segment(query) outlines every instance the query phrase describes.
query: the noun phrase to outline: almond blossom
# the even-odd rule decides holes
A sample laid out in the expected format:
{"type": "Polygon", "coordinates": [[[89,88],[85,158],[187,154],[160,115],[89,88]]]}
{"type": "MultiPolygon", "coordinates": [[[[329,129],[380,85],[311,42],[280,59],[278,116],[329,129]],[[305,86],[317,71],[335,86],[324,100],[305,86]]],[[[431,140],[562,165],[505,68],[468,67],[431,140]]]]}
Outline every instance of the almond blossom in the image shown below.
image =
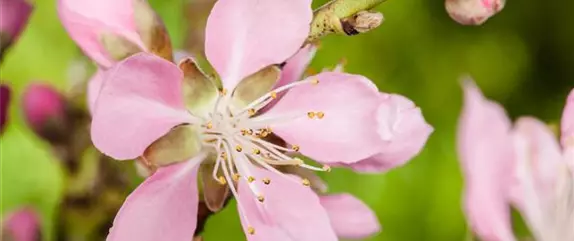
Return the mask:
{"type": "MultiPolygon", "coordinates": [[[[572,148],[567,141],[561,146],[551,130],[543,122],[531,117],[520,117],[513,126],[500,105],[486,99],[474,84],[468,81],[465,85],[465,103],[459,126],[459,151],[466,179],[465,198],[465,212],[474,231],[484,240],[516,240],[511,230],[510,213],[510,206],[517,208],[522,215],[536,240],[549,241],[570,240],[574,239],[574,170],[571,165],[572,161],[569,152],[572,148]]],[[[572,107],[571,94],[562,119],[562,140],[571,138],[572,134],[567,131],[572,122],[571,111],[572,107]]]]}
{"type": "Polygon", "coordinates": [[[378,231],[380,227],[374,215],[363,203],[343,193],[338,196],[320,196],[316,193],[311,176],[299,175],[302,171],[329,171],[331,166],[348,166],[359,171],[380,172],[403,164],[420,152],[432,130],[423,118],[419,108],[402,96],[380,93],[372,82],[363,76],[336,72],[325,72],[297,81],[315,49],[311,46],[302,47],[309,32],[312,13],[310,0],[248,0],[244,1],[218,0],[207,21],[205,54],[218,75],[217,80],[205,75],[192,58],[186,58],[176,64],[154,54],[144,52],[133,55],[113,65],[103,74],[104,82],[94,106],[91,133],[93,144],[105,154],[119,160],[138,159],[156,171],[129,196],[115,218],[108,240],[189,240],[193,237],[199,199],[197,178],[201,180],[202,191],[210,209],[218,210],[228,191],[236,200],[241,222],[249,240],[335,240],[339,237],[361,238],[378,231]],[[302,155],[312,159],[323,166],[312,165],[304,161],[302,155]]]}
{"type": "Polygon", "coordinates": [[[41,236],[40,235],[40,219],[36,211],[32,209],[28,208],[23,208],[15,211],[3,217],[2,228],[1,236],[2,240],[11,241],[33,241],[40,240],[41,236]]]}
{"type": "Polygon", "coordinates": [[[453,20],[463,25],[480,25],[493,16],[502,10],[505,6],[506,0],[446,0],[445,5],[447,12],[453,20]]]}
{"type": "Polygon", "coordinates": [[[33,9],[32,5],[25,0],[0,0],[0,58],[2,57],[2,53],[17,39],[24,29],[27,24],[28,20],[33,9]]]}

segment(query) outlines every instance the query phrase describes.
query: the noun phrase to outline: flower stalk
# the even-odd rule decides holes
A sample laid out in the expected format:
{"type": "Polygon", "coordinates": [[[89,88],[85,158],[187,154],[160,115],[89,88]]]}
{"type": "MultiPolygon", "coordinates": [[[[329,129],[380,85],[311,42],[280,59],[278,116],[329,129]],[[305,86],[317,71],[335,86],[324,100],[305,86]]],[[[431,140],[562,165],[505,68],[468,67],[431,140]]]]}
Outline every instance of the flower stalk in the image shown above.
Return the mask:
{"type": "Polygon", "coordinates": [[[307,42],[313,42],[326,35],[332,33],[349,35],[349,36],[367,32],[379,26],[383,22],[382,13],[368,11],[387,0],[333,0],[315,10],[310,32],[307,42]],[[364,19],[368,19],[368,24],[365,23],[364,19]]]}

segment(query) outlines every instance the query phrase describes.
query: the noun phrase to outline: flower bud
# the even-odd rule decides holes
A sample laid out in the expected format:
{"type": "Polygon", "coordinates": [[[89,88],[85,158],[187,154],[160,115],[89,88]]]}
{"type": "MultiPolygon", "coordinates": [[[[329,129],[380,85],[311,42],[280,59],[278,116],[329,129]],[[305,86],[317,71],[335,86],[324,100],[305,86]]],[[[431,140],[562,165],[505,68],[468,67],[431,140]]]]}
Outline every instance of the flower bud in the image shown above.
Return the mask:
{"type": "Polygon", "coordinates": [[[7,120],[8,110],[10,99],[11,92],[8,86],[2,84],[1,86],[0,84],[0,134],[2,133],[7,120]]]}
{"type": "Polygon", "coordinates": [[[0,0],[0,52],[7,48],[19,35],[28,22],[28,19],[32,10],[32,6],[24,0],[0,0]]]}
{"type": "Polygon", "coordinates": [[[3,224],[2,231],[2,236],[0,240],[13,241],[33,241],[40,240],[40,227],[39,218],[35,212],[29,209],[22,209],[7,216],[2,223],[3,224]]]}
{"type": "Polygon", "coordinates": [[[26,121],[33,130],[39,135],[49,140],[54,141],[60,140],[60,139],[66,127],[64,122],[65,118],[65,104],[63,96],[50,86],[43,84],[36,83],[30,85],[28,87],[23,95],[23,109],[26,121]]]}
{"type": "Polygon", "coordinates": [[[483,24],[486,20],[502,10],[505,4],[505,0],[446,0],[445,5],[448,13],[452,19],[461,24],[466,25],[479,25],[483,24]]]}

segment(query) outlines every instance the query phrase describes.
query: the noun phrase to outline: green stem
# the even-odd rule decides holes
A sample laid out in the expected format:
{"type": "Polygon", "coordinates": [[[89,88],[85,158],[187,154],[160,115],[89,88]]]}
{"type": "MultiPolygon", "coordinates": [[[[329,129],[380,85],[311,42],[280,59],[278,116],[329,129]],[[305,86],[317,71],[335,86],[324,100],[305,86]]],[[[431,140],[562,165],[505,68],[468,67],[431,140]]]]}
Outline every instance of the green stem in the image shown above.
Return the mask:
{"type": "Polygon", "coordinates": [[[344,34],[351,35],[344,28],[345,19],[350,18],[362,11],[369,10],[386,1],[387,0],[332,0],[315,11],[314,18],[311,25],[311,30],[307,41],[314,41],[325,35],[331,33],[344,34]]]}

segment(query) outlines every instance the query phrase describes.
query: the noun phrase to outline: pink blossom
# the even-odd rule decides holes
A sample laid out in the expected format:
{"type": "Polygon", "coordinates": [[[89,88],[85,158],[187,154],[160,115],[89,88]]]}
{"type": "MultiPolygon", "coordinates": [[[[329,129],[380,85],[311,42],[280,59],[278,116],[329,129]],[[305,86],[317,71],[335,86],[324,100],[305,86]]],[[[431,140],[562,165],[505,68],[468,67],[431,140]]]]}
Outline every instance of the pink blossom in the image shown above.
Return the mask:
{"type": "Polygon", "coordinates": [[[432,129],[424,120],[418,108],[404,98],[380,93],[371,81],[362,76],[335,72],[326,72],[297,81],[310,57],[298,57],[311,55],[307,47],[300,49],[307,36],[312,16],[311,0],[218,0],[209,16],[206,32],[206,56],[219,75],[223,88],[217,88],[212,79],[204,75],[191,58],[184,59],[178,65],[150,53],[138,53],[114,65],[102,75],[104,80],[93,108],[92,141],[100,151],[118,160],[141,159],[143,163],[159,168],[130,195],[116,217],[108,240],[191,240],[196,222],[198,198],[196,176],[201,165],[200,175],[228,189],[238,202],[238,211],[248,240],[337,240],[337,236],[365,236],[378,230],[378,221],[361,202],[344,197],[340,205],[349,209],[336,212],[326,210],[336,201],[319,197],[311,187],[310,179],[281,172],[284,166],[324,172],[330,170],[329,165],[358,165],[364,162],[372,162],[384,169],[400,164],[418,153],[432,129]],[[369,224],[364,230],[351,231],[340,228],[341,215],[356,215],[350,225],[369,224]],[[308,156],[325,166],[317,167],[305,163],[297,154],[308,156]],[[282,73],[277,65],[289,60],[282,73]],[[382,158],[370,159],[381,153],[389,154],[382,158]],[[406,136],[425,136],[412,140],[406,136]],[[271,102],[275,105],[264,110],[271,102]]]}
{"type": "Polygon", "coordinates": [[[560,240],[570,240],[574,238],[574,205],[571,201],[574,197],[574,180],[572,170],[567,167],[568,148],[561,148],[556,137],[546,125],[535,118],[527,117],[519,118],[513,128],[501,106],[486,99],[475,85],[469,82],[465,86],[465,104],[461,118],[459,130],[459,151],[466,179],[465,198],[465,210],[470,223],[476,233],[484,240],[515,240],[510,228],[509,209],[511,205],[520,211],[536,239],[545,241],[560,240]]]}
{"type": "MultiPolygon", "coordinates": [[[[33,9],[32,5],[25,0],[0,0],[0,38],[3,45],[5,41],[8,42],[13,42],[20,34],[23,30],[27,23],[30,15],[33,9]]],[[[1,46],[4,48],[5,46],[1,46]]]]}
{"type": "Polygon", "coordinates": [[[504,7],[506,0],[446,0],[445,3],[446,9],[451,18],[457,22],[464,25],[481,25],[488,19],[497,13],[501,11],[504,7]]]}
{"type": "Polygon", "coordinates": [[[3,234],[2,238],[8,238],[8,240],[21,241],[33,241],[40,240],[40,225],[39,218],[34,210],[28,209],[22,209],[10,214],[6,217],[4,217],[3,228],[3,234]]]}
{"type": "Polygon", "coordinates": [[[34,130],[39,131],[48,124],[53,123],[59,123],[64,118],[65,104],[62,96],[52,87],[48,85],[39,83],[34,83],[27,87],[24,93],[22,102],[24,115],[28,123],[34,130]]]}

